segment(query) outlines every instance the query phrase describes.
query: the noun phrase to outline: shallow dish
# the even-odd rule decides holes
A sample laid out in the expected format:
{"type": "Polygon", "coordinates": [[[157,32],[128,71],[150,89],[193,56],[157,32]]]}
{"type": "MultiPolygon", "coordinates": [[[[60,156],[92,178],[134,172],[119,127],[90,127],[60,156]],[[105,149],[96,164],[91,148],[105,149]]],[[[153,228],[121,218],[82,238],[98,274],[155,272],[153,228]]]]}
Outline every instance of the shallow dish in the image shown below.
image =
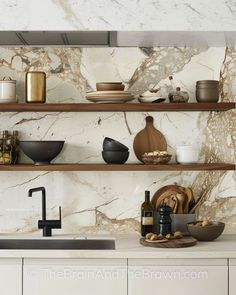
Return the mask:
{"type": "Polygon", "coordinates": [[[106,136],[103,142],[103,150],[106,151],[121,151],[126,152],[130,149],[128,147],[117,141],[111,138],[107,137],[106,136]]]}
{"type": "Polygon", "coordinates": [[[106,97],[96,96],[86,96],[86,99],[92,102],[99,103],[123,103],[134,100],[136,98],[132,96],[129,97],[127,96],[110,96],[106,97]]]}
{"type": "Polygon", "coordinates": [[[19,143],[20,147],[25,154],[27,156],[33,160],[35,165],[45,165],[50,164],[50,163],[61,151],[63,147],[65,141],[20,141],[19,143]]]}
{"type": "Polygon", "coordinates": [[[165,101],[166,100],[165,98],[161,98],[156,96],[150,96],[152,97],[145,96],[147,97],[140,96],[138,99],[140,103],[155,103],[153,102],[158,103],[160,103],[165,101]]]}
{"type": "Polygon", "coordinates": [[[123,164],[127,161],[129,156],[129,152],[127,151],[102,151],[102,156],[104,161],[108,164],[123,164]]]}
{"type": "Polygon", "coordinates": [[[196,226],[195,224],[201,222],[199,221],[195,221],[197,222],[188,223],[187,226],[189,233],[195,238],[200,241],[212,241],[219,237],[223,232],[225,227],[225,225],[224,223],[215,221],[211,222],[213,224],[206,226],[196,226]]]}

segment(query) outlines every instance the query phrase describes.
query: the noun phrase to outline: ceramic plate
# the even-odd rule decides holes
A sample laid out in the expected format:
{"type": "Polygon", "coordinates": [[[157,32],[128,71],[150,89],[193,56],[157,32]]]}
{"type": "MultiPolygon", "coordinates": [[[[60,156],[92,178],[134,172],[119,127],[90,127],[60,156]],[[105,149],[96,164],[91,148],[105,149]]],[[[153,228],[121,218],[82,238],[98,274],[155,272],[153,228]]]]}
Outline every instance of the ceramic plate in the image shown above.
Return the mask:
{"type": "Polygon", "coordinates": [[[127,91],[94,91],[92,92],[87,92],[87,95],[97,95],[95,96],[104,95],[127,95],[131,96],[132,95],[131,92],[127,91]]]}
{"type": "Polygon", "coordinates": [[[101,103],[121,103],[131,101],[135,99],[134,97],[119,97],[115,98],[111,97],[104,98],[100,97],[87,97],[86,96],[87,100],[94,102],[101,103]]]}

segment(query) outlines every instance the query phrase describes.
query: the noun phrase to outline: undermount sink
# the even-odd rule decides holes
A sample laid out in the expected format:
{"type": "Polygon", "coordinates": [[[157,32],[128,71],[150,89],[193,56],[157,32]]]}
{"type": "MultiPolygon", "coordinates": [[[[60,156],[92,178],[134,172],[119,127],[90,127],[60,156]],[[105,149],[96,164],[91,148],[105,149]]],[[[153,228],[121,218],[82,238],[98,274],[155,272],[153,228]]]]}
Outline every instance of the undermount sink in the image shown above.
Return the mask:
{"type": "Polygon", "coordinates": [[[115,250],[115,240],[111,239],[97,239],[71,240],[55,239],[51,240],[37,239],[0,239],[0,249],[29,249],[60,250],[115,250]]]}

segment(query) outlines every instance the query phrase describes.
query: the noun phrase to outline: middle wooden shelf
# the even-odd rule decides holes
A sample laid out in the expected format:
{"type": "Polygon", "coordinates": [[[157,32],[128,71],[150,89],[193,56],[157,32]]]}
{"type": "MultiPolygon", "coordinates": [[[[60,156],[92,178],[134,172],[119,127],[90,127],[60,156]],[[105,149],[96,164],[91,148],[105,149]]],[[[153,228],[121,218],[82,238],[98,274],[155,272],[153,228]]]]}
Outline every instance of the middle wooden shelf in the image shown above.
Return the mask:
{"type": "Polygon", "coordinates": [[[105,171],[165,171],[212,171],[219,170],[224,171],[235,170],[235,165],[226,163],[209,163],[187,164],[183,165],[179,164],[161,164],[157,165],[135,164],[137,163],[131,164],[104,164],[100,163],[96,164],[92,163],[74,164],[68,164],[60,164],[38,165],[28,164],[6,165],[0,165],[0,171],[105,171]]]}

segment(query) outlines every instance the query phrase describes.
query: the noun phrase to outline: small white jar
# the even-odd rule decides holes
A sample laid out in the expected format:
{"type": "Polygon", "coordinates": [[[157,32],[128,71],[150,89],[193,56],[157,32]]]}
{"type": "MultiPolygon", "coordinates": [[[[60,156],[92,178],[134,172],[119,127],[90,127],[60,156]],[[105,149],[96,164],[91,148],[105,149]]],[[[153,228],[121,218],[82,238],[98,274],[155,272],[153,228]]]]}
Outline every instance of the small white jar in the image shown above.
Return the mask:
{"type": "Polygon", "coordinates": [[[193,146],[177,146],[176,149],[176,161],[181,164],[188,164],[197,163],[199,160],[199,150],[197,149],[193,146]]]}
{"type": "Polygon", "coordinates": [[[16,80],[13,80],[9,77],[4,77],[3,80],[0,80],[0,103],[11,102],[15,102],[16,100],[16,80]]]}

